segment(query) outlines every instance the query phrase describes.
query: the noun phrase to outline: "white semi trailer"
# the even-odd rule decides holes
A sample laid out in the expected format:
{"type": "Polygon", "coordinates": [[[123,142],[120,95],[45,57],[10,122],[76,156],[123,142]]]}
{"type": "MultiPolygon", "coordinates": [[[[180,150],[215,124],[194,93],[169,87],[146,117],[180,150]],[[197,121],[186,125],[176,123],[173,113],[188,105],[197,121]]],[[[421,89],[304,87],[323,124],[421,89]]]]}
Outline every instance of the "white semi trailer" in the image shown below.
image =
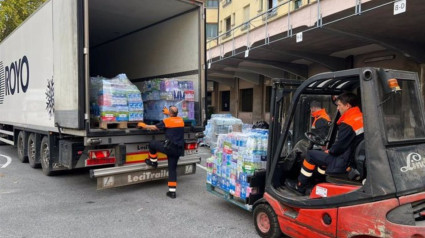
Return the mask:
{"type": "Polygon", "coordinates": [[[98,177],[98,189],[120,186],[152,180],[166,178],[168,173],[166,158],[164,154],[157,169],[153,170],[142,163],[147,157],[147,146],[150,140],[161,140],[165,138],[163,132],[149,132],[137,128],[113,129],[101,129],[94,124],[90,115],[90,76],[102,75],[109,78],[124,72],[131,82],[140,88],[144,81],[155,78],[175,78],[193,81],[194,88],[195,120],[185,127],[185,148],[187,156],[181,157],[178,170],[179,174],[191,174],[196,172],[196,164],[200,159],[196,156],[197,146],[196,133],[201,132],[204,112],[205,83],[204,60],[204,21],[203,0],[128,0],[124,1],[108,0],[49,0],[44,4],[10,35],[0,43],[0,141],[17,147],[18,157],[22,162],[28,161],[31,167],[41,166],[44,174],[51,175],[58,171],[92,166],[115,165],[108,168],[91,170],[91,176],[98,177]]]}

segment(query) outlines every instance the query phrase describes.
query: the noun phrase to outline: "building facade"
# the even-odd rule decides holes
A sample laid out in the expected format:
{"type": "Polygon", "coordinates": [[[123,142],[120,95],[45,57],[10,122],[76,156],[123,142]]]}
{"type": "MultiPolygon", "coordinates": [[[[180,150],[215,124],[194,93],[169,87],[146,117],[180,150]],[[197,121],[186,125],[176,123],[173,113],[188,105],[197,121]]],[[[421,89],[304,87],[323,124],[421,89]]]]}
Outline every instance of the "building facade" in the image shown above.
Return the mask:
{"type": "Polygon", "coordinates": [[[271,78],[282,78],[303,80],[318,73],[368,66],[398,69],[418,72],[423,86],[425,56],[421,45],[425,44],[425,35],[415,29],[425,23],[425,18],[421,12],[425,9],[425,5],[419,0],[411,0],[407,2],[407,8],[402,11],[396,12],[397,1],[372,0],[352,1],[328,0],[220,0],[215,15],[218,25],[218,35],[207,40],[207,77],[209,84],[210,103],[214,113],[230,113],[234,116],[240,118],[246,123],[254,123],[260,120],[269,121],[271,78]]]}

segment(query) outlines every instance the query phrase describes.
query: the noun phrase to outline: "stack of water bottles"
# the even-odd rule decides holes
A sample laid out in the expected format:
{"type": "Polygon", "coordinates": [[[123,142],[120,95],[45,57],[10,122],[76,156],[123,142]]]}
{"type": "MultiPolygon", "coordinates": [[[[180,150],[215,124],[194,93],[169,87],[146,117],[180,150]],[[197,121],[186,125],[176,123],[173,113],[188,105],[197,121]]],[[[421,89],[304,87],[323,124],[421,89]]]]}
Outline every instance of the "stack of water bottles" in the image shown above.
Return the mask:
{"type": "Polygon", "coordinates": [[[135,85],[130,82],[125,74],[121,74],[111,79],[100,77],[92,77],[91,80],[90,97],[91,113],[92,117],[100,119],[102,121],[110,122],[133,121],[143,121],[143,103],[139,89],[135,85]]]}
{"type": "Polygon", "coordinates": [[[204,143],[214,149],[217,145],[218,136],[221,134],[227,134],[231,132],[233,132],[233,127],[238,126],[242,127],[243,123],[240,119],[234,117],[233,118],[231,114],[212,114],[211,119],[207,121],[207,125],[206,125],[204,133],[205,135],[204,139],[204,143]]]}
{"type": "Polygon", "coordinates": [[[195,93],[193,83],[192,81],[184,81],[173,78],[170,79],[166,78],[164,79],[156,79],[145,81],[142,88],[142,96],[145,103],[145,112],[144,116],[146,120],[159,121],[165,118],[162,112],[164,107],[175,106],[179,109],[179,116],[186,120],[195,120],[195,93]]]}
{"type": "Polygon", "coordinates": [[[207,159],[206,165],[207,169],[207,183],[219,188],[241,199],[246,199],[252,191],[252,189],[249,185],[248,181],[248,177],[254,174],[254,171],[258,169],[265,169],[266,167],[268,136],[268,130],[260,129],[250,129],[252,130],[241,132],[232,132],[228,134],[222,134],[218,136],[217,147],[213,149],[213,156],[207,159]]]}

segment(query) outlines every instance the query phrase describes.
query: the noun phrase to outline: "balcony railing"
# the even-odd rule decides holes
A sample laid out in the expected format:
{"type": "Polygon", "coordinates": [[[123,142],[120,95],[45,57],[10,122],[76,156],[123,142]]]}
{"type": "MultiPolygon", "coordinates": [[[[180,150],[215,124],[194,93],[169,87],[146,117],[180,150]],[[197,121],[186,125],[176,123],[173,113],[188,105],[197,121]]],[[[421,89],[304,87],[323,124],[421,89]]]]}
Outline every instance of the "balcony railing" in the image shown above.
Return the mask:
{"type": "MultiPolygon", "coordinates": [[[[380,3],[367,9],[362,9],[362,0],[356,0],[353,13],[335,20],[324,23],[322,17],[322,9],[321,0],[312,1],[309,5],[316,5],[317,10],[317,14],[311,25],[306,29],[294,33],[292,26],[292,16],[294,12],[302,9],[308,5],[302,6],[302,1],[287,0],[282,3],[260,14],[241,24],[236,26],[229,30],[207,41],[207,55],[209,64],[237,55],[245,54],[247,55],[245,51],[264,46],[272,43],[278,41],[293,37],[297,34],[305,32],[331,24],[369,11],[395,3],[397,0],[392,0],[385,3],[380,3]],[[270,33],[268,29],[268,24],[276,19],[280,19],[279,14],[282,14],[281,17],[286,17],[287,25],[283,24],[282,26],[287,29],[281,31],[288,33],[284,36],[270,40],[270,33]],[[251,31],[261,27],[264,28],[264,43],[255,42],[251,42],[252,35],[250,38],[251,31]],[[245,50],[236,52],[236,45],[235,38],[240,37],[241,36],[247,37],[246,38],[246,50],[245,50]],[[220,55],[211,56],[210,52],[212,49],[217,49],[214,54],[217,54],[218,49],[220,55]],[[224,57],[227,52],[231,52],[231,54],[224,57]],[[225,50],[224,44],[229,43],[231,45],[227,45],[225,50]],[[286,8],[287,12],[282,13],[284,8],[286,8]],[[253,24],[259,20],[260,24],[253,24]],[[251,47],[253,43],[256,43],[255,47],[251,47]],[[232,47],[229,51],[229,46],[232,47]]],[[[228,5],[232,0],[222,0],[222,4],[225,1],[228,5]]],[[[240,40],[238,40],[238,44],[240,44],[240,40]]],[[[240,45],[237,49],[241,49],[240,45]]]]}
{"type": "MultiPolygon", "coordinates": [[[[279,8],[284,7],[282,6],[287,6],[289,10],[287,14],[290,14],[291,10],[295,9],[294,6],[293,0],[287,0],[282,3],[261,13],[247,21],[237,26],[232,28],[231,30],[227,31],[208,41],[207,42],[207,48],[219,45],[230,40],[231,38],[235,36],[234,32],[238,30],[242,31],[246,31],[246,30],[251,28],[252,22],[258,20],[258,19],[262,20],[263,24],[267,25],[269,21],[276,19],[275,16],[277,16],[279,8]]],[[[230,4],[233,0],[221,0],[222,7],[224,7],[230,4]]],[[[316,0],[319,1],[321,0],[316,0]]]]}

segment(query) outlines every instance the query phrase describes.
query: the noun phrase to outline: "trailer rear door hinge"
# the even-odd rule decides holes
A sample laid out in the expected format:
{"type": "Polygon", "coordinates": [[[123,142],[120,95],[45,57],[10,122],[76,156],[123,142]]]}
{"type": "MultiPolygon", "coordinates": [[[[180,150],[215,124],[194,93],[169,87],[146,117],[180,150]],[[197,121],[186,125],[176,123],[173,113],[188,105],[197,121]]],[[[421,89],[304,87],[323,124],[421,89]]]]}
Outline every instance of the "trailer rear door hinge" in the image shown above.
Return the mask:
{"type": "Polygon", "coordinates": [[[83,50],[84,55],[85,54],[88,54],[88,48],[85,47],[83,50]]]}

